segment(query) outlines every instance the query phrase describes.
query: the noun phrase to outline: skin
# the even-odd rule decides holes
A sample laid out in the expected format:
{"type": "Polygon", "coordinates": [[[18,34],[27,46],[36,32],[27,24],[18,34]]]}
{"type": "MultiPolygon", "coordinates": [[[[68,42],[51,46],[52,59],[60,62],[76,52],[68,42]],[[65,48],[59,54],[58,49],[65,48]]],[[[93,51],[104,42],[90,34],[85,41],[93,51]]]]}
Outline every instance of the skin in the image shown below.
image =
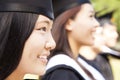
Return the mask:
{"type": "Polygon", "coordinates": [[[81,47],[79,52],[80,54],[81,55],[85,57],[86,59],[90,60],[94,60],[101,50],[101,48],[105,43],[105,42],[102,35],[103,27],[98,27],[97,26],[96,31],[94,34],[95,39],[94,40],[94,45],[90,46],[83,46],[81,47]]]}
{"type": "Polygon", "coordinates": [[[37,21],[34,29],[32,33],[26,42],[24,47],[23,52],[22,58],[17,68],[6,80],[23,80],[24,75],[30,73],[28,74],[32,74],[43,75],[45,72],[46,65],[48,60],[47,59],[47,58],[50,54],[50,50],[54,49],[56,44],[55,43],[51,34],[51,30],[53,22],[54,21],[52,21],[48,18],[42,15],[39,15],[39,17],[37,21]]]}
{"type": "Polygon", "coordinates": [[[103,40],[102,30],[103,32],[103,27],[98,27],[95,33],[95,37],[94,44],[92,47],[94,50],[95,48],[97,52],[94,52],[98,54],[101,50],[101,48],[105,43],[104,38],[103,40]]]}
{"type": "Polygon", "coordinates": [[[103,33],[103,37],[105,41],[105,45],[109,47],[114,47],[116,45],[118,37],[117,29],[115,25],[111,25],[106,23],[104,26],[103,33]]]}
{"type": "Polygon", "coordinates": [[[117,30],[115,25],[112,25],[107,23],[103,26],[105,27],[98,27],[96,32],[95,35],[94,45],[92,46],[83,46],[81,50],[80,48],[80,54],[86,58],[87,59],[91,60],[95,59],[98,54],[100,53],[103,48],[104,45],[105,47],[105,45],[109,47],[114,47],[117,41],[118,35],[117,30]],[[89,54],[90,53],[92,54],[89,54]]]}
{"type": "Polygon", "coordinates": [[[86,45],[93,45],[94,41],[93,33],[96,31],[96,27],[100,26],[99,25],[98,21],[96,20],[94,16],[95,14],[93,7],[91,4],[85,3],[87,4],[84,4],[82,5],[80,10],[77,14],[74,20],[70,20],[72,19],[68,20],[67,24],[68,23],[66,26],[66,28],[68,35],[68,39],[72,50],[75,55],[76,59],[78,55],[78,54],[75,53],[79,53],[79,50],[81,46],[86,45]]]}

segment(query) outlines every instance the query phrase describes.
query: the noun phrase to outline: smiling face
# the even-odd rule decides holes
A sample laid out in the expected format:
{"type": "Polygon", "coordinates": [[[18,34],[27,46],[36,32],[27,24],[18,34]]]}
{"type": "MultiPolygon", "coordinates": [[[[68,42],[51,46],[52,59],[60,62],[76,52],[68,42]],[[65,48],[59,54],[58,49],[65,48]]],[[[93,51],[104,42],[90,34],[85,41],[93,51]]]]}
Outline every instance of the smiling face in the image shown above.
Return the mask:
{"type": "Polygon", "coordinates": [[[76,41],[77,39],[79,44],[80,43],[82,45],[92,45],[94,41],[93,33],[95,32],[96,28],[99,24],[96,20],[94,16],[95,13],[93,7],[89,4],[84,4],[83,6],[82,4],[81,10],[77,15],[75,21],[74,32],[76,36],[75,39],[76,37],[76,41]]]}
{"type": "Polygon", "coordinates": [[[78,48],[78,50],[80,46],[85,45],[93,45],[94,41],[93,33],[96,31],[96,27],[100,25],[99,24],[97,20],[95,19],[94,15],[95,13],[93,8],[91,4],[85,3],[87,4],[83,4],[80,9],[80,10],[77,14],[75,18],[76,19],[71,20],[73,19],[69,20],[69,24],[67,24],[66,29],[67,29],[71,44],[75,45],[74,47],[78,48]]]}
{"type": "Polygon", "coordinates": [[[44,16],[41,15],[39,16],[34,29],[32,33],[26,42],[24,47],[23,52],[22,58],[17,68],[18,71],[22,71],[25,73],[23,74],[30,73],[39,75],[43,75],[45,72],[45,70],[47,62],[47,57],[49,56],[50,52],[51,49],[55,48],[55,43],[52,37],[51,32],[52,24],[53,22],[51,20],[44,16]]]}
{"type": "Polygon", "coordinates": [[[94,15],[95,13],[93,8],[91,4],[86,3],[86,4],[81,5],[81,7],[79,11],[75,17],[74,19],[69,19],[66,25],[66,29],[68,34],[68,39],[70,44],[72,48],[71,48],[73,52],[73,53],[77,53],[79,52],[79,48],[84,45],[93,45],[94,41],[93,33],[96,31],[96,27],[100,26],[99,25],[98,21],[95,19],[94,15]]]}

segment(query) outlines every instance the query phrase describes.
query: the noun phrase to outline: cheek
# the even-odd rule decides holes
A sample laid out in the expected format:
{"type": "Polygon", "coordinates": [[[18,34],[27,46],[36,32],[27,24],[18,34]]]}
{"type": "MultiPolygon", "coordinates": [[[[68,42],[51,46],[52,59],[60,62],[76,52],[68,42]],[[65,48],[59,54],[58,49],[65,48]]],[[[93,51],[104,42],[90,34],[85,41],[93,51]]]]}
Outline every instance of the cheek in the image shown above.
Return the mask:
{"type": "Polygon", "coordinates": [[[90,28],[86,28],[82,30],[82,34],[81,35],[82,37],[81,38],[83,42],[84,45],[93,45],[94,40],[93,33],[90,28]]]}
{"type": "Polygon", "coordinates": [[[30,37],[27,41],[24,48],[24,52],[29,55],[29,53],[36,54],[40,53],[44,48],[45,44],[45,41],[43,37],[37,36],[33,36],[35,37],[30,37]]]}
{"type": "Polygon", "coordinates": [[[81,33],[80,31],[81,35],[85,38],[89,38],[87,37],[91,36],[91,30],[88,26],[84,26],[86,27],[81,28],[81,33]]]}
{"type": "Polygon", "coordinates": [[[106,41],[110,39],[110,34],[108,33],[104,33],[104,36],[106,41]]]}
{"type": "Polygon", "coordinates": [[[44,49],[45,41],[43,37],[37,36],[32,37],[34,36],[32,36],[26,41],[25,46],[23,52],[22,58],[20,62],[20,68],[21,68],[28,71],[31,69],[32,71],[32,68],[35,68],[34,64],[35,66],[37,64],[36,60],[37,62],[37,56],[42,53],[44,49]],[[31,66],[28,68],[28,67],[30,64],[31,66]],[[32,64],[34,65],[31,65],[32,64]]]}
{"type": "Polygon", "coordinates": [[[25,45],[23,52],[23,58],[27,58],[25,59],[30,58],[34,59],[32,58],[36,56],[36,55],[41,53],[44,47],[44,42],[35,40],[28,40],[25,45]]]}
{"type": "Polygon", "coordinates": [[[84,23],[80,22],[79,25],[76,25],[77,27],[76,26],[74,32],[76,37],[78,34],[78,37],[82,40],[84,40],[89,37],[88,36],[90,36],[91,34],[91,29],[89,25],[83,22],[84,23]],[[86,37],[86,36],[87,36],[87,37],[86,37]]]}
{"type": "Polygon", "coordinates": [[[93,27],[94,29],[93,24],[89,21],[91,20],[85,19],[87,20],[82,20],[79,26],[82,26],[79,28],[81,28],[79,32],[79,33],[81,36],[81,38],[82,44],[87,45],[93,45],[94,38],[93,37],[93,27]]]}

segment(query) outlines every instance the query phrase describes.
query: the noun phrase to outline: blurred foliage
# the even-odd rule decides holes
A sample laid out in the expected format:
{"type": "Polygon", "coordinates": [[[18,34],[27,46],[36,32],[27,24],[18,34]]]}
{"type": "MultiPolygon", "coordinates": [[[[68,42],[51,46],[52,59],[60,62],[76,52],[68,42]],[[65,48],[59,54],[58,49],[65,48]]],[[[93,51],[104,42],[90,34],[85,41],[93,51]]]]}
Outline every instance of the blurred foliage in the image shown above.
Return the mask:
{"type": "Polygon", "coordinates": [[[114,80],[120,80],[120,75],[119,77],[120,71],[120,67],[118,66],[120,63],[120,59],[115,58],[111,56],[109,56],[109,59],[111,67],[113,72],[114,80]]]}
{"type": "Polygon", "coordinates": [[[99,17],[111,12],[114,12],[111,19],[113,23],[115,23],[116,24],[118,28],[118,32],[120,33],[120,0],[91,0],[92,3],[95,10],[97,14],[96,16],[99,17]]]}

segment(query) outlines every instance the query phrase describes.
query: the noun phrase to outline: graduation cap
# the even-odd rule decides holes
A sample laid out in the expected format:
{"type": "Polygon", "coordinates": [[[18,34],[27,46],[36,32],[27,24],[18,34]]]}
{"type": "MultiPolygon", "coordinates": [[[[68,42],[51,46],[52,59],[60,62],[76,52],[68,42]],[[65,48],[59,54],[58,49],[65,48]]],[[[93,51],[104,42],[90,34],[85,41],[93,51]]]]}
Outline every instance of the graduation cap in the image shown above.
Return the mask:
{"type": "Polygon", "coordinates": [[[114,12],[112,12],[114,11],[110,12],[98,17],[100,19],[105,19],[103,18],[111,19],[114,12]]]}
{"type": "Polygon", "coordinates": [[[55,17],[56,17],[63,12],[69,9],[82,4],[85,3],[90,3],[90,1],[88,0],[51,0],[53,1],[53,5],[54,13],[55,17]]]}
{"type": "Polygon", "coordinates": [[[0,0],[0,12],[25,12],[30,13],[41,14],[46,16],[50,18],[51,19],[55,18],[54,17],[53,14],[52,1],[50,0],[0,0]]]}
{"type": "Polygon", "coordinates": [[[112,12],[114,11],[110,12],[98,17],[97,18],[101,26],[101,27],[106,23],[113,25],[112,16],[114,12],[112,12]]]}

